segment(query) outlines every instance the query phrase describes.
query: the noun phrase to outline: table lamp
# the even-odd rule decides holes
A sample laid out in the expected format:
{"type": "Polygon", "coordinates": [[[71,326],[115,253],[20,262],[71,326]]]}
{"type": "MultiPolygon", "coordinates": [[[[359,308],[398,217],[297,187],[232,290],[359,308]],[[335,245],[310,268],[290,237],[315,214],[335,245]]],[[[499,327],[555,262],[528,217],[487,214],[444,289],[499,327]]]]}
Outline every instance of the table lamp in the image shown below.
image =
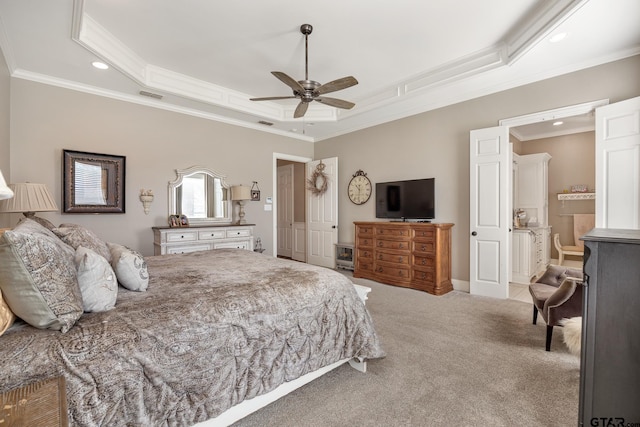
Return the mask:
{"type": "Polygon", "coordinates": [[[15,184],[9,184],[8,189],[14,193],[14,198],[6,198],[0,202],[0,212],[5,213],[21,213],[28,218],[35,216],[35,212],[42,212],[57,211],[58,208],[47,188],[44,184],[30,183],[19,183],[15,184]]]}
{"type": "Polygon", "coordinates": [[[251,188],[247,186],[239,185],[231,187],[231,198],[233,201],[237,201],[240,207],[238,214],[239,218],[236,224],[246,224],[244,217],[245,216],[244,207],[245,201],[251,199],[251,188]]]}

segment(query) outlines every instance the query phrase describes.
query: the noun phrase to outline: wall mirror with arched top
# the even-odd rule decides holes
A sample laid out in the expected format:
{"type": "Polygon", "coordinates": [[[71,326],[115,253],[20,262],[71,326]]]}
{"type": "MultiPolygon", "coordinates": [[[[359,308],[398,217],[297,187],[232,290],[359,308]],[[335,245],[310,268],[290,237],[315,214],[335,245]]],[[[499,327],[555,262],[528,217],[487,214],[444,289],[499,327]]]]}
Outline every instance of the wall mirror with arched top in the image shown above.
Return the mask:
{"type": "Polygon", "coordinates": [[[216,223],[231,223],[230,187],[225,181],[225,176],[205,167],[199,166],[193,166],[186,169],[176,169],[177,178],[168,184],[169,215],[187,215],[190,225],[204,225],[216,223]]]}

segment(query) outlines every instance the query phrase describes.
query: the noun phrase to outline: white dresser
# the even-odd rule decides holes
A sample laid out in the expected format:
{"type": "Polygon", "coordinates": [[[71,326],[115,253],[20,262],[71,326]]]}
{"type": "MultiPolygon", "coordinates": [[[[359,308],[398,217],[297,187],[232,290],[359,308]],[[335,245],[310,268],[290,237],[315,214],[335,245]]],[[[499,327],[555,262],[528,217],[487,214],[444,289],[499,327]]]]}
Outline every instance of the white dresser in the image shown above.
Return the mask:
{"type": "Polygon", "coordinates": [[[186,253],[190,252],[223,248],[235,248],[253,251],[254,247],[254,241],[253,232],[254,224],[244,224],[240,225],[224,224],[226,225],[194,226],[177,228],[163,227],[152,227],[154,234],[154,255],[186,253]]]}

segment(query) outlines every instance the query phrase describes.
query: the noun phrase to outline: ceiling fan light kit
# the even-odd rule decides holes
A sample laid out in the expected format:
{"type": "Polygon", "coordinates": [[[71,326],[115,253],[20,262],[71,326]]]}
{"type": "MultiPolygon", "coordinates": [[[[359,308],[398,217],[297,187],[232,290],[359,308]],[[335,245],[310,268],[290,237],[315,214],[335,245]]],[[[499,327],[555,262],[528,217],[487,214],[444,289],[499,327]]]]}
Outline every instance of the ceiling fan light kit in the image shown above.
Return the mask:
{"type": "Polygon", "coordinates": [[[304,80],[296,81],[285,73],[278,71],[272,71],[273,75],[288,86],[293,90],[293,96],[279,96],[273,97],[251,98],[252,101],[259,101],[289,99],[301,99],[294,112],[294,118],[299,118],[304,116],[308,108],[308,104],[314,100],[323,104],[342,109],[350,109],[354,107],[354,103],[340,99],[322,96],[322,95],[344,89],[358,84],[358,82],[352,75],[328,82],[324,85],[308,78],[308,35],[312,33],[313,27],[309,24],[302,24],[299,31],[305,36],[305,76],[304,80]]]}

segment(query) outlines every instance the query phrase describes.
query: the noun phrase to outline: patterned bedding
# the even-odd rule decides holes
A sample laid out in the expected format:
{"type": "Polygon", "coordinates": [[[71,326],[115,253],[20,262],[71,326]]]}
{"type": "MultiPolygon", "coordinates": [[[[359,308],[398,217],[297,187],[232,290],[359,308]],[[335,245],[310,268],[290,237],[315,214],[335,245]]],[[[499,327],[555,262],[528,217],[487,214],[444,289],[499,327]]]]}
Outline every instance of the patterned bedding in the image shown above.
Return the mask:
{"type": "Polygon", "coordinates": [[[146,257],[150,279],[147,292],[135,292],[119,287],[116,309],[100,313],[85,313],[67,333],[37,329],[23,323],[16,324],[0,337],[0,392],[62,374],[66,378],[70,425],[82,426],[188,426],[216,416],[237,403],[272,390],[283,383],[342,359],[357,356],[367,359],[384,356],[369,315],[349,279],[331,270],[236,249],[220,249],[187,254],[146,257]]]}

